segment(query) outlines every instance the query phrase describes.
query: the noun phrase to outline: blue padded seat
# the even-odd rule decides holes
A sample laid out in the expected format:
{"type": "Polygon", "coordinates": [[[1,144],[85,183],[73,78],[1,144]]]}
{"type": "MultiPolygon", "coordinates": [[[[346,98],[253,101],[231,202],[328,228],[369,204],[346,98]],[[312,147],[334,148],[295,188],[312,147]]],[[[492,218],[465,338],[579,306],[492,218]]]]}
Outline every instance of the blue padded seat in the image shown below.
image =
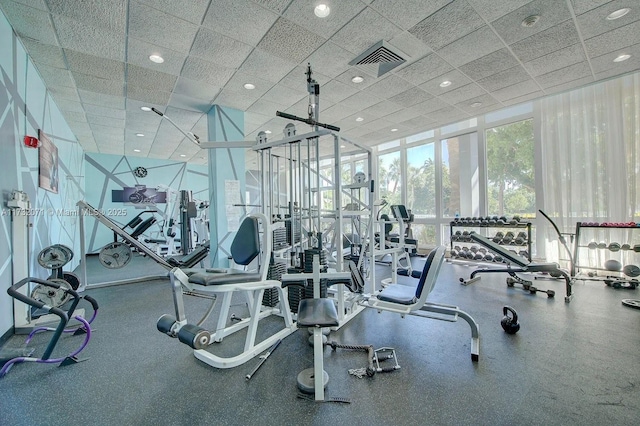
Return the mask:
{"type": "Polygon", "coordinates": [[[312,299],[311,298],[300,300],[298,310],[297,327],[327,327],[338,326],[339,324],[337,311],[333,300],[325,298],[312,299]]]}
{"type": "Polygon", "coordinates": [[[141,222],[131,234],[130,234],[132,238],[136,238],[143,234],[146,230],[152,226],[158,220],[154,217],[152,216],[141,222]]]}
{"type": "Polygon", "coordinates": [[[398,304],[409,305],[417,302],[422,293],[428,272],[433,262],[437,250],[432,250],[429,254],[426,260],[416,288],[415,289],[411,286],[407,286],[396,284],[390,285],[381,291],[376,297],[380,300],[398,304]]]}

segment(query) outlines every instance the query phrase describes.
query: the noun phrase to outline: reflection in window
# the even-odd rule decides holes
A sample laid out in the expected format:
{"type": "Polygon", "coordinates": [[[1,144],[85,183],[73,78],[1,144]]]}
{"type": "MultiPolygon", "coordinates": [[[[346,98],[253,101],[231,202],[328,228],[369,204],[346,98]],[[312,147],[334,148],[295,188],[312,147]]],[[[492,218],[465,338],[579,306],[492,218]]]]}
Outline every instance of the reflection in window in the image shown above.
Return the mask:
{"type": "Polygon", "coordinates": [[[441,140],[442,150],[442,211],[443,217],[453,217],[457,214],[464,216],[479,216],[479,181],[477,134],[476,132],[455,137],[441,140]]]}
{"type": "Polygon", "coordinates": [[[390,153],[378,156],[378,169],[379,195],[381,198],[386,199],[389,204],[402,204],[401,192],[402,186],[400,156],[400,151],[390,153]]]}

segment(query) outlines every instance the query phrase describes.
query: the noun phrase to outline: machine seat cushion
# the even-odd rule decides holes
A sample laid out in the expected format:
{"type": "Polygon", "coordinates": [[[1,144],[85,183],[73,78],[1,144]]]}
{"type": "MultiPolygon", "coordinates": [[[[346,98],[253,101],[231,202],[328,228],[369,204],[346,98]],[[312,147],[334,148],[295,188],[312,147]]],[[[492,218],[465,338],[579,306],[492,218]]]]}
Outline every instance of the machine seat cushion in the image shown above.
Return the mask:
{"type": "Polygon", "coordinates": [[[299,302],[297,324],[300,327],[326,327],[339,326],[337,311],[333,300],[325,298],[321,298],[317,299],[303,299],[299,302]]]}
{"type": "Polygon", "coordinates": [[[261,274],[257,272],[249,272],[241,270],[231,269],[227,269],[221,272],[223,270],[217,270],[218,272],[197,272],[189,276],[189,283],[207,286],[242,283],[260,281],[262,278],[261,274]]]}
{"type": "Polygon", "coordinates": [[[416,288],[409,286],[397,284],[391,284],[385,288],[376,296],[378,300],[380,300],[398,304],[406,305],[410,305],[416,302],[416,288]]]}

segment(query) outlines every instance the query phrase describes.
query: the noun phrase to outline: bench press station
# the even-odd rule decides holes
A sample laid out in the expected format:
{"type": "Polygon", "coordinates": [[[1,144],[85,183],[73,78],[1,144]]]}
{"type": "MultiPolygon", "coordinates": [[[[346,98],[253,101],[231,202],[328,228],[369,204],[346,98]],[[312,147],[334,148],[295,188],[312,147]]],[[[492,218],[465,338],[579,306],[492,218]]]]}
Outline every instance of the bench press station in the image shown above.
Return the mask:
{"type": "Polygon", "coordinates": [[[522,285],[525,290],[535,294],[538,291],[547,293],[548,297],[553,297],[556,293],[552,290],[540,290],[533,286],[531,282],[518,276],[517,273],[547,273],[553,277],[562,277],[565,281],[565,290],[566,288],[565,302],[570,303],[572,296],[572,281],[568,272],[564,270],[556,263],[538,263],[530,262],[525,258],[505,249],[491,240],[479,234],[472,232],[469,237],[474,241],[497,254],[501,255],[507,262],[506,268],[479,268],[472,272],[468,281],[460,277],[460,282],[464,285],[471,284],[481,279],[477,274],[484,273],[495,273],[493,272],[507,273],[511,276],[507,278],[507,285],[511,287],[516,284],[522,285]],[[517,267],[511,267],[512,264],[517,265],[517,267]]]}

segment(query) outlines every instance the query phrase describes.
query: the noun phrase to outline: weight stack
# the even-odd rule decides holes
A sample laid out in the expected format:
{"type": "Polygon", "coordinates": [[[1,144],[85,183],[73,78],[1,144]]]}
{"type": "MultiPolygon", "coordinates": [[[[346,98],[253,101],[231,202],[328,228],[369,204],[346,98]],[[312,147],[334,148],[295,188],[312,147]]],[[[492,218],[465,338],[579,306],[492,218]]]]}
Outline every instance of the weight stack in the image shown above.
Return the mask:
{"type": "Polygon", "coordinates": [[[296,214],[292,219],[290,215],[285,215],[285,219],[290,219],[285,222],[285,226],[288,244],[292,246],[301,241],[301,233],[300,224],[301,218],[299,214],[296,214]]]}
{"type": "Polygon", "coordinates": [[[273,230],[273,250],[278,250],[284,248],[288,246],[287,239],[288,241],[287,228],[278,228],[273,230]]]}
{"type": "MultiPolygon", "coordinates": [[[[275,262],[270,264],[267,276],[267,280],[275,280],[280,281],[283,275],[286,271],[286,264],[282,262],[275,262]]],[[[278,304],[279,300],[278,292],[276,288],[265,289],[263,296],[262,305],[264,306],[273,307],[278,304]]]]}
{"type": "MultiPolygon", "coordinates": [[[[300,286],[295,285],[287,286],[288,290],[288,300],[291,313],[297,313],[300,300],[304,298],[304,288],[300,286]]],[[[287,271],[288,274],[295,274],[304,272],[298,268],[288,268],[287,271]]],[[[300,281],[303,282],[302,278],[300,281]]]]}
{"type": "MultiPolygon", "coordinates": [[[[327,271],[327,256],[325,251],[318,249],[306,249],[304,252],[304,273],[313,273],[313,256],[319,256],[320,272],[323,273],[327,271]]],[[[320,298],[327,298],[327,279],[320,279],[320,298]]],[[[304,298],[313,298],[313,286],[311,282],[304,290],[304,298]]]]}

